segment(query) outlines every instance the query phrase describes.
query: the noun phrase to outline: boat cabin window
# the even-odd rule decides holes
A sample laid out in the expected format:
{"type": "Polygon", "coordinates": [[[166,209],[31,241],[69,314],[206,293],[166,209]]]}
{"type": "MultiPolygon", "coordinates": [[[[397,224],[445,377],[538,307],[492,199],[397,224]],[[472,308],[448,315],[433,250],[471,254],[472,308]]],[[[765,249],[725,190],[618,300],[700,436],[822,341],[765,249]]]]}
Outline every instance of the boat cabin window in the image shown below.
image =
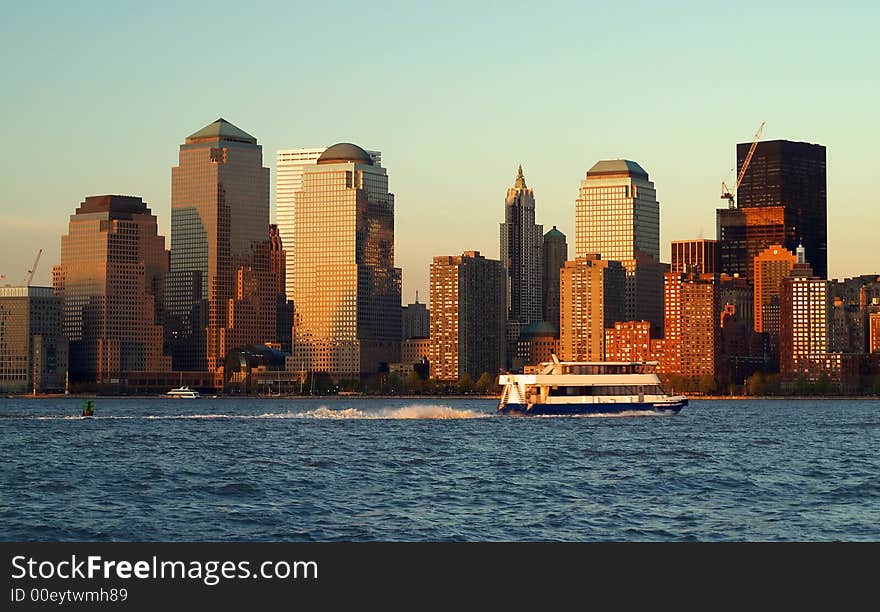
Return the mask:
{"type": "Polygon", "coordinates": [[[550,388],[550,396],[566,396],[570,397],[575,396],[637,396],[641,394],[646,395],[663,395],[660,385],[592,385],[590,386],[558,386],[550,388]]]}

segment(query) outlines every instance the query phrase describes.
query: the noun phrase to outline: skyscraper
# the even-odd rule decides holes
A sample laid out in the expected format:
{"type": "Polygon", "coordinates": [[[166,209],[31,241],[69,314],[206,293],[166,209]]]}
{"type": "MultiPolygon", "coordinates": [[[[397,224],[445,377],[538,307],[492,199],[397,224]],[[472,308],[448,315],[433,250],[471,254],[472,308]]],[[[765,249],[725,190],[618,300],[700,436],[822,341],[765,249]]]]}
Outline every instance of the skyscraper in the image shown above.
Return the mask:
{"type": "Polygon", "coordinates": [[[460,256],[438,256],[433,258],[430,273],[431,298],[430,321],[430,335],[431,351],[430,358],[431,376],[443,381],[455,381],[465,374],[476,380],[484,371],[494,376],[505,363],[506,271],[502,261],[485,259],[478,251],[466,251],[460,256]]]}
{"type": "Polygon", "coordinates": [[[654,187],[647,173],[638,163],[627,160],[605,160],[595,163],[581,183],[576,206],[576,258],[596,253],[606,260],[620,261],[627,272],[624,319],[629,320],[648,320],[661,330],[663,323],[663,279],[664,267],[660,262],[659,204],[654,187]]]}
{"type": "Polygon", "coordinates": [[[623,296],[626,279],[625,271],[620,262],[605,260],[595,255],[566,262],[560,273],[560,355],[563,360],[580,361],[602,361],[605,357],[605,329],[613,327],[615,322],[621,320],[624,312],[623,296]]]}
{"type": "Polygon", "coordinates": [[[168,263],[164,237],[158,235],[156,218],[140,197],[105,195],[87,197],[70,217],[68,234],[61,237],[61,263],[53,268],[53,286],[63,305],[63,330],[70,343],[70,378],[72,382],[120,383],[125,372],[165,372],[170,370],[171,359],[163,354],[162,329],[158,305],[162,303],[162,286],[168,263]]]}
{"type": "Polygon", "coordinates": [[[514,186],[508,189],[505,201],[505,219],[500,228],[500,257],[507,270],[508,286],[508,319],[526,325],[542,319],[542,287],[541,280],[543,247],[542,240],[543,226],[535,224],[535,201],[533,189],[527,187],[520,165],[514,186]]]}
{"type": "MultiPolygon", "coordinates": [[[[279,234],[287,252],[287,264],[285,274],[288,300],[293,300],[294,256],[294,245],[296,210],[295,202],[296,194],[302,187],[302,177],[305,168],[316,164],[326,147],[306,148],[278,150],[276,154],[276,212],[279,234]]],[[[375,166],[381,166],[381,152],[367,150],[375,166]]]]}
{"type": "Polygon", "coordinates": [[[375,164],[371,156],[358,145],[340,143],[325,149],[314,166],[304,167],[301,189],[295,193],[296,212],[293,259],[294,336],[292,357],[295,369],[305,372],[322,372],[335,377],[367,375],[380,372],[390,363],[399,362],[401,333],[401,270],[394,267],[394,195],[388,191],[388,178],[385,169],[375,164]]]}
{"type": "MultiPolygon", "coordinates": [[[[238,270],[251,268],[268,274],[269,176],[269,169],[262,166],[262,149],[254,137],[221,118],[187,137],[179,152],[179,165],[172,169],[171,258],[166,287],[167,320],[166,331],[176,370],[213,371],[223,364],[226,351],[232,348],[226,340],[230,311],[228,301],[237,298],[238,270]],[[262,249],[260,262],[255,261],[256,253],[262,249]]],[[[248,343],[274,341],[274,337],[247,337],[235,333],[236,339],[248,343]]],[[[271,313],[254,313],[253,315],[271,321],[273,331],[275,318],[271,313]]],[[[248,326],[263,336],[263,326],[255,323],[248,326]]]]}
{"type": "MultiPolygon", "coordinates": [[[[800,243],[805,247],[807,259],[813,267],[815,274],[822,278],[827,276],[827,225],[826,150],[822,145],[784,140],[759,142],[737,192],[737,209],[717,209],[717,225],[721,271],[732,275],[738,274],[752,280],[754,256],[772,244],[778,244],[793,252],[800,243]]],[[[737,147],[737,170],[741,169],[752,143],[739,143],[737,147]]]]}
{"type": "Polygon", "coordinates": [[[558,329],[560,324],[560,308],[559,289],[560,271],[568,259],[568,250],[566,236],[555,226],[544,235],[543,244],[543,313],[544,320],[550,322],[558,329]]]}

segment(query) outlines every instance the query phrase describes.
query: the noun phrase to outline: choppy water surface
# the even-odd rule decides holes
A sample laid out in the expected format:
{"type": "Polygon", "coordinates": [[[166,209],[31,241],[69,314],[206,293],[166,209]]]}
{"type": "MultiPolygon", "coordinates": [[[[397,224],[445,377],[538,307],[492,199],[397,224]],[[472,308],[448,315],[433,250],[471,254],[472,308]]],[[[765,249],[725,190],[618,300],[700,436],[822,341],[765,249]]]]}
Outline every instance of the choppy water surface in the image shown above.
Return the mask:
{"type": "Polygon", "coordinates": [[[490,400],[408,399],[97,399],[95,418],[80,419],[82,400],[0,400],[0,540],[640,540],[880,540],[880,458],[880,401],[694,401],[677,416],[519,418],[494,415],[496,402],[490,400]]]}

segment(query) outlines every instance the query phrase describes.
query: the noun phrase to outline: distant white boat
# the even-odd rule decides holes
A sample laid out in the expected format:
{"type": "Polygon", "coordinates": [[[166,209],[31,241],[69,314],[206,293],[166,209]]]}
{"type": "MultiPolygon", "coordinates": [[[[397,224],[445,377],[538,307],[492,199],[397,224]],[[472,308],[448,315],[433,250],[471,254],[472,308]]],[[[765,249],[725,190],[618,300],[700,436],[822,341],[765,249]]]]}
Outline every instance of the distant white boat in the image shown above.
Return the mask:
{"type": "Polygon", "coordinates": [[[165,394],[169,397],[180,398],[184,398],[195,399],[200,397],[200,394],[196,391],[191,389],[187,386],[183,386],[171,390],[165,394]]]}

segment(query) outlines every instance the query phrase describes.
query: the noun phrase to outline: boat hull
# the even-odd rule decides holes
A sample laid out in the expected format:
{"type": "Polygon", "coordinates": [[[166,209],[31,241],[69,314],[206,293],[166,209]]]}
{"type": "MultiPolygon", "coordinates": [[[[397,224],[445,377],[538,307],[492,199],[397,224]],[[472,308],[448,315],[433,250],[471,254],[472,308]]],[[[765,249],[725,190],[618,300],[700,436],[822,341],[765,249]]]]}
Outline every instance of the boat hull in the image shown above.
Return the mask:
{"type": "Polygon", "coordinates": [[[535,416],[546,415],[561,416],[595,414],[619,414],[629,412],[677,413],[683,408],[687,406],[688,399],[683,399],[673,402],[618,403],[614,402],[591,403],[553,404],[533,404],[530,409],[526,404],[509,403],[498,411],[503,414],[515,414],[535,416]]]}

